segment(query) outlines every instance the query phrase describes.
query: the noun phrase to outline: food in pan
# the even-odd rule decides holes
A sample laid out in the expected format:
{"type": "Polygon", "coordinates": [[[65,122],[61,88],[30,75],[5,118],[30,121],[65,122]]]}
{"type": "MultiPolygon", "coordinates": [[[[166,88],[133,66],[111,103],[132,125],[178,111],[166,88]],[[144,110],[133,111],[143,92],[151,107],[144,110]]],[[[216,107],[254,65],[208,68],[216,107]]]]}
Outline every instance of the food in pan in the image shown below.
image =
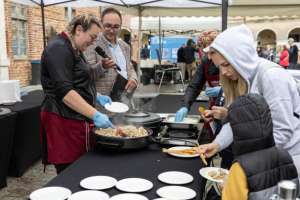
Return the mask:
{"type": "Polygon", "coordinates": [[[173,122],[178,123],[191,124],[195,124],[199,122],[200,121],[196,118],[192,118],[186,117],[182,120],[184,121],[179,122],[175,122],[175,117],[169,117],[167,120],[168,122],[175,123],[173,122]]]}
{"type": "Polygon", "coordinates": [[[131,138],[142,137],[147,135],[147,130],[146,130],[142,127],[137,127],[130,125],[126,126],[121,126],[117,128],[113,128],[101,129],[103,128],[97,129],[96,128],[95,133],[99,135],[111,137],[122,137],[131,138]]]}
{"type": "Polygon", "coordinates": [[[218,180],[223,180],[227,174],[226,171],[225,171],[221,169],[218,169],[208,172],[208,175],[212,178],[218,180]]]}

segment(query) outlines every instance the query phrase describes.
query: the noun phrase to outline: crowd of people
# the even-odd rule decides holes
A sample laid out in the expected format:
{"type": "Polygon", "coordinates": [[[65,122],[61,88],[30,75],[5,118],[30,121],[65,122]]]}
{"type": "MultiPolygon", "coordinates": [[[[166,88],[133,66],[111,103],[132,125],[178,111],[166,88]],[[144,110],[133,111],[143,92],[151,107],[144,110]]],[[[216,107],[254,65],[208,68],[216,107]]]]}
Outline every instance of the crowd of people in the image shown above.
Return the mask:
{"type": "MultiPolygon", "coordinates": [[[[208,31],[201,34],[198,40],[198,48],[193,40],[189,40],[178,51],[178,65],[183,71],[183,75],[187,69],[189,77],[189,84],[185,92],[182,106],[176,113],[175,119],[178,123],[185,118],[197,96],[205,88],[207,94],[210,98],[208,108],[201,114],[205,122],[200,139],[199,153],[204,155],[209,160],[219,152],[222,158],[221,166],[230,170],[228,177],[223,186],[222,200],[266,199],[277,191],[277,183],[283,180],[292,180],[299,188],[300,162],[300,100],[299,87],[294,79],[284,68],[292,68],[296,60],[293,56],[299,51],[292,40],[282,49],[282,61],[278,64],[262,57],[254,46],[254,40],[251,32],[247,26],[242,25],[227,29],[221,33],[214,31],[208,31]],[[200,60],[196,62],[195,53],[199,54],[200,60]]],[[[42,106],[41,115],[41,138],[45,146],[44,161],[55,165],[58,174],[62,171],[92,147],[93,143],[90,138],[90,128],[94,126],[101,128],[115,127],[106,114],[96,110],[96,104],[104,106],[120,99],[118,92],[127,92],[131,93],[138,87],[138,78],[131,61],[130,47],[117,36],[122,24],[122,14],[114,8],[107,8],[102,11],[100,19],[90,14],[76,16],[69,24],[64,31],[60,33],[49,42],[42,55],[42,65],[41,80],[45,96],[42,106]],[[94,48],[101,48],[107,56],[99,55],[94,48]],[[117,83],[119,90],[112,90],[117,83]]]]}
{"type": "Polygon", "coordinates": [[[300,53],[297,44],[295,43],[293,38],[289,38],[287,43],[286,44],[278,45],[276,48],[268,46],[261,47],[257,47],[257,52],[259,56],[266,59],[276,63],[286,69],[300,69],[300,53]]]}

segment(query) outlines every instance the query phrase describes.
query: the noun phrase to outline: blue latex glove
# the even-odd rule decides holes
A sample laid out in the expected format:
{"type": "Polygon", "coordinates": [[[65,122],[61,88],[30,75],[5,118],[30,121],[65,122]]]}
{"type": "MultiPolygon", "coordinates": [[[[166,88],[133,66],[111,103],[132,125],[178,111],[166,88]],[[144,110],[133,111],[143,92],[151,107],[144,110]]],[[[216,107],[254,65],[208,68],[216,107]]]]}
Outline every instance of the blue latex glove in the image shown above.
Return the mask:
{"type": "Polygon", "coordinates": [[[110,120],[109,120],[108,116],[97,111],[94,115],[93,118],[94,123],[97,128],[107,128],[111,127],[112,128],[114,127],[110,120]]]}
{"type": "Polygon", "coordinates": [[[221,86],[218,86],[214,87],[207,87],[205,91],[205,94],[209,97],[217,97],[221,89],[221,86]]]}
{"type": "Polygon", "coordinates": [[[98,104],[102,105],[103,106],[107,103],[111,104],[112,102],[111,98],[109,96],[103,95],[98,94],[96,99],[98,104]]]}
{"type": "Polygon", "coordinates": [[[175,122],[179,122],[183,121],[183,119],[187,116],[188,110],[186,107],[181,107],[176,113],[175,118],[175,122]]]}

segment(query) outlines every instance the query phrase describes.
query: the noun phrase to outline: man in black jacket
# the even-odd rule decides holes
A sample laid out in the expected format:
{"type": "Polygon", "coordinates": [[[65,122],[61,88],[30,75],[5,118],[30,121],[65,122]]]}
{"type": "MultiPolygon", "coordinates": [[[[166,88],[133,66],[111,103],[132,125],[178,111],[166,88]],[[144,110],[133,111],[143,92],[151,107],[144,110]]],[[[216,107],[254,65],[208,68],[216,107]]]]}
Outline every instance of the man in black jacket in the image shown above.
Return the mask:
{"type": "Polygon", "coordinates": [[[184,45],[186,44],[182,44],[182,46],[178,49],[177,54],[177,67],[179,67],[181,71],[184,81],[185,80],[185,76],[186,68],[185,64],[184,53],[183,51],[186,46],[184,45]]]}

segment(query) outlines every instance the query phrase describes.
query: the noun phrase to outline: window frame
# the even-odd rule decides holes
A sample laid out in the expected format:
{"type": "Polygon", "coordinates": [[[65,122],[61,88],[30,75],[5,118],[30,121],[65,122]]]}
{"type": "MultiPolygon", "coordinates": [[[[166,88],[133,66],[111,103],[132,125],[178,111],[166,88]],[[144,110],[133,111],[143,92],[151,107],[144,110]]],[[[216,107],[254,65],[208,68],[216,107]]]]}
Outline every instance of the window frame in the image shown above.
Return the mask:
{"type": "Polygon", "coordinates": [[[11,15],[12,25],[12,50],[13,58],[17,60],[27,59],[28,57],[28,39],[28,17],[27,19],[28,11],[28,7],[20,4],[12,3],[12,8],[11,6],[12,11],[11,15]],[[17,44],[16,46],[17,50],[17,54],[15,54],[14,47],[14,35],[16,38],[17,44]],[[21,54],[22,50],[20,49],[25,48],[24,54],[21,54]],[[23,39],[25,45],[21,45],[23,39]],[[16,10],[13,9],[14,5],[16,8],[16,10]],[[19,11],[24,11],[22,12],[17,12],[19,11]]]}

